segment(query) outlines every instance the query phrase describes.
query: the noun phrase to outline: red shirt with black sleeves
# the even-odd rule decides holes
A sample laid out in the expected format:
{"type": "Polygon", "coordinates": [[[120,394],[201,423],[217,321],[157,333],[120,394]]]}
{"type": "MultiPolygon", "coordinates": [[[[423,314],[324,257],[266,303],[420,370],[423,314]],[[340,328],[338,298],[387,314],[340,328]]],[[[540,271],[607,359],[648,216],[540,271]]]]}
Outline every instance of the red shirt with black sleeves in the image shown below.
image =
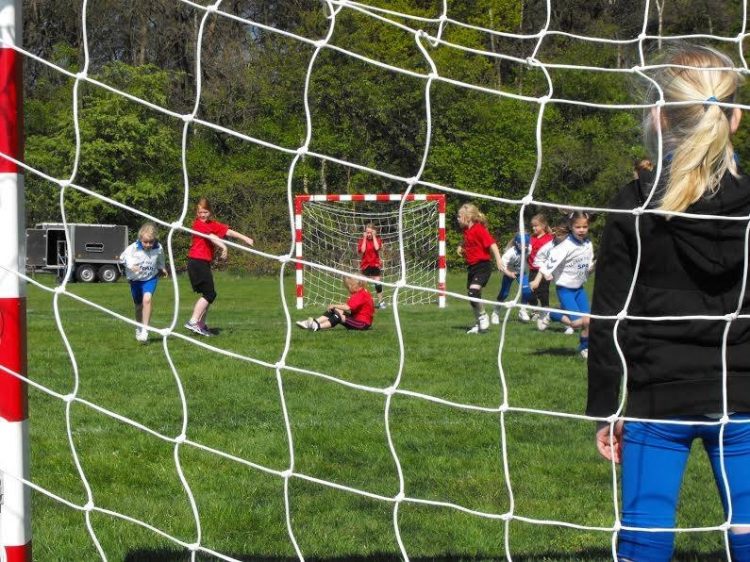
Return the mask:
{"type": "MultiPolygon", "coordinates": [[[[209,239],[193,234],[190,248],[188,254],[188,258],[196,259],[211,262],[214,255],[214,245],[209,239]]],[[[213,220],[203,221],[196,219],[191,227],[195,231],[208,235],[213,234],[220,238],[224,238],[230,228],[228,225],[213,220]]]]}
{"type": "Polygon", "coordinates": [[[375,310],[373,299],[369,291],[363,287],[351,294],[346,304],[351,308],[351,319],[362,322],[370,326],[372,323],[375,310]]]}
{"type": "Polygon", "coordinates": [[[540,237],[531,236],[530,243],[531,248],[528,257],[528,263],[531,270],[537,271],[539,269],[534,266],[534,260],[539,250],[546,244],[554,239],[554,235],[551,233],[546,233],[540,237]]]}
{"type": "Polygon", "coordinates": [[[380,249],[382,249],[382,242],[380,238],[376,238],[370,239],[364,238],[359,241],[357,248],[361,255],[360,268],[362,272],[369,267],[373,267],[382,268],[382,262],[379,255],[379,250],[375,250],[375,240],[377,240],[380,249]],[[361,247],[364,239],[365,245],[365,249],[363,253],[361,247]]]}
{"type": "Polygon", "coordinates": [[[489,261],[491,256],[488,249],[496,242],[485,226],[481,223],[475,223],[463,230],[463,250],[466,263],[470,266],[483,261],[489,261]]]}

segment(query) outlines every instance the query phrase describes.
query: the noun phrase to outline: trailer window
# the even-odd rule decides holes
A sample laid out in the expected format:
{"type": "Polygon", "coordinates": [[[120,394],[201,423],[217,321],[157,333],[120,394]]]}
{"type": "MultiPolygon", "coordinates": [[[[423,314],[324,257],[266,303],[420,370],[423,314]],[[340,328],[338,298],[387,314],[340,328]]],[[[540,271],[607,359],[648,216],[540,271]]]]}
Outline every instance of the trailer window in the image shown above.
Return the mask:
{"type": "Polygon", "coordinates": [[[102,253],[104,250],[104,245],[101,243],[87,243],[86,245],[85,243],[85,248],[86,252],[93,253],[102,253]]]}

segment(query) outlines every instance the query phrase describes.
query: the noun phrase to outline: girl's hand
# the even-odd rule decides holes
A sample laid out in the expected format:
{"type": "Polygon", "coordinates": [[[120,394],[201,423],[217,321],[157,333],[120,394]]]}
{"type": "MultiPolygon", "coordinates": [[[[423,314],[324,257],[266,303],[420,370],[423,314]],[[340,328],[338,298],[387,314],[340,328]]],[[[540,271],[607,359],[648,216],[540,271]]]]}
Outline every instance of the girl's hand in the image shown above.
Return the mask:
{"type": "Polygon", "coordinates": [[[464,251],[462,246],[458,246],[456,251],[457,251],[458,256],[463,257],[464,251]]]}
{"type": "Polygon", "coordinates": [[[598,452],[601,456],[610,461],[614,460],[615,463],[620,464],[622,457],[622,445],[623,421],[621,420],[615,423],[611,441],[610,440],[610,425],[599,421],[598,424],[595,439],[598,452]]]}
{"type": "Polygon", "coordinates": [[[221,249],[220,259],[222,260],[226,260],[228,256],[228,252],[226,247],[225,247],[221,249]]]}
{"type": "Polygon", "coordinates": [[[141,269],[139,265],[135,264],[129,267],[129,268],[132,272],[136,273],[140,272],[141,269]]]}
{"type": "Polygon", "coordinates": [[[536,278],[535,280],[531,281],[529,285],[532,290],[532,291],[536,291],[539,286],[540,283],[539,282],[536,278]]]}
{"type": "Polygon", "coordinates": [[[254,241],[253,239],[249,237],[245,237],[245,241],[247,245],[252,246],[254,245],[254,241]]]}

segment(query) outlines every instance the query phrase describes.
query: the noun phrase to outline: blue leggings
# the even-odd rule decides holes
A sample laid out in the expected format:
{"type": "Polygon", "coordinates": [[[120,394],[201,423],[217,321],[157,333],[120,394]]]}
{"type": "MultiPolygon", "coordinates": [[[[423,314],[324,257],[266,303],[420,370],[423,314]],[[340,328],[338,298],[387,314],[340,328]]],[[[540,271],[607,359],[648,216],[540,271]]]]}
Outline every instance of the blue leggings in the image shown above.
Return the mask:
{"type": "MultiPolygon", "coordinates": [[[[724,509],[726,514],[727,502],[721,472],[719,447],[720,425],[681,425],[653,422],[626,422],[624,428],[622,470],[622,522],[624,526],[650,528],[674,528],[676,508],[685,467],[693,439],[700,438],[709,457],[724,509]]],[[[725,464],[733,510],[731,525],[750,525],[750,479],[747,474],[750,464],[750,423],[738,424],[729,423],[724,430],[724,450],[725,464]]],[[[619,533],[618,558],[632,562],[669,562],[673,555],[674,532],[651,532],[623,530],[619,533]]],[[[750,534],[735,535],[729,532],[733,562],[750,562],[750,534]]],[[[684,421],[711,421],[703,415],[677,418],[684,421]]],[[[750,419],[750,415],[733,415],[732,419],[750,419]]]]}
{"type": "MultiPolygon", "coordinates": [[[[497,301],[502,302],[506,300],[509,295],[514,279],[503,274],[500,290],[497,296],[497,301]]],[[[525,304],[529,302],[531,296],[533,296],[533,292],[530,287],[529,283],[528,276],[524,274],[521,279],[522,297],[521,302],[525,304]]]]}
{"type": "MultiPolygon", "coordinates": [[[[560,304],[560,308],[566,311],[572,312],[589,313],[590,307],[587,294],[584,287],[574,289],[561,286],[555,286],[560,304]]],[[[562,321],[563,313],[553,312],[549,314],[551,320],[559,322],[562,321]]],[[[572,321],[579,320],[580,316],[569,313],[565,315],[572,321]]]]}

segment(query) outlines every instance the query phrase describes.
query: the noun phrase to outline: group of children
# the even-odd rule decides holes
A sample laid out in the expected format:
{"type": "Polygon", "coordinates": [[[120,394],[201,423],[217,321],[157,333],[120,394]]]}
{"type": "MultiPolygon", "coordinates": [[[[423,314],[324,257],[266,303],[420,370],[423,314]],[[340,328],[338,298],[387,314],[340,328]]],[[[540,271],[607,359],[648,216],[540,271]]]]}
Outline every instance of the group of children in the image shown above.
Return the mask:
{"type": "MultiPolygon", "coordinates": [[[[589,215],[584,212],[573,212],[568,217],[567,224],[556,228],[556,237],[543,214],[535,215],[531,221],[531,235],[517,235],[502,256],[496,242],[486,227],[486,218],[474,204],[465,204],[458,211],[458,222],[463,231],[463,242],[458,249],[468,267],[467,288],[476,323],[467,333],[478,334],[487,332],[491,324],[500,324],[501,303],[508,297],[514,280],[521,285],[524,305],[549,307],[549,284],[554,280],[562,312],[542,312],[535,315],[538,330],[544,330],[552,320],[565,324],[569,332],[580,328],[579,352],[586,358],[588,351],[588,316],[582,316],[590,311],[584,285],[593,266],[593,247],[587,236],[589,215]],[[488,284],[492,271],[491,257],[503,277],[493,313],[488,316],[481,301],[482,289],[488,284]]],[[[212,209],[208,200],[202,196],[196,206],[196,217],[191,227],[194,232],[188,254],[187,270],[193,290],[200,295],[193,308],[191,318],[183,325],[187,330],[206,337],[213,335],[206,323],[206,316],[217,295],[210,266],[217,248],[223,260],[227,255],[227,247],[223,240],[228,237],[237,239],[252,247],[253,239],[212,218],[212,209]]],[[[153,296],[156,290],[159,275],[167,275],[164,252],[157,240],[157,230],[154,224],[146,223],[139,229],[138,240],[124,251],[121,258],[131,290],[137,323],[136,339],[141,342],[147,341],[153,296]]],[[[329,329],[341,324],[348,329],[367,330],[372,324],[376,305],[367,287],[368,281],[346,276],[344,283],[350,295],[346,303],[332,303],[318,319],[310,318],[296,322],[299,327],[314,331],[329,329]]],[[[357,245],[361,274],[374,283],[378,309],[384,307],[381,252],[383,243],[373,224],[368,224],[357,245]]],[[[532,319],[523,305],[518,317],[525,322],[532,319]]]]}
{"type": "MultiPolygon", "coordinates": [[[[196,205],[196,216],[191,226],[194,232],[188,254],[187,270],[193,291],[200,294],[195,304],[190,318],[184,325],[185,329],[207,338],[213,335],[206,323],[206,316],[217,295],[214,284],[211,266],[217,248],[220,252],[220,259],[227,259],[227,247],[223,240],[228,237],[237,239],[252,247],[253,239],[212,218],[212,208],[207,198],[201,196],[196,205]]],[[[169,275],[165,265],[165,254],[157,239],[158,233],[156,226],[150,222],[144,224],[139,230],[137,240],[126,248],[121,255],[121,260],[130,288],[135,308],[135,320],[139,324],[135,332],[136,341],[148,342],[148,328],[151,315],[153,294],[155,294],[159,277],[169,275]]],[[[343,280],[351,296],[346,303],[332,304],[320,318],[297,322],[298,326],[312,330],[327,329],[343,324],[347,329],[364,330],[370,327],[374,316],[375,304],[367,287],[367,282],[348,277],[343,280]]],[[[373,280],[378,298],[378,308],[386,308],[381,281],[382,265],[380,254],[383,244],[373,224],[368,224],[357,247],[360,256],[361,274],[373,280]]]]}
{"type": "Polygon", "coordinates": [[[500,324],[501,303],[509,296],[514,279],[521,285],[521,305],[518,318],[526,322],[535,319],[538,330],[544,331],[553,320],[565,324],[568,335],[581,330],[577,351],[583,357],[588,358],[588,332],[590,307],[585,288],[586,281],[594,266],[593,246],[588,237],[589,213],[576,210],[567,216],[564,223],[552,229],[544,215],[538,214],[531,218],[531,234],[517,234],[505,252],[501,256],[497,243],[488,230],[486,217],[474,204],[466,203],[458,211],[458,224],[463,230],[463,242],[458,249],[459,255],[463,256],[468,267],[467,289],[476,323],[466,333],[473,334],[486,333],[491,324],[500,324]],[[492,272],[492,257],[502,278],[498,299],[491,316],[487,314],[481,300],[482,290],[488,283],[492,272]],[[549,287],[552,281],[555,285],[562,312],[547,312],[543,310],[549,308],[549,287]],[[543,309],[531,317],[524,305],[539,306],[543,309]]]}

